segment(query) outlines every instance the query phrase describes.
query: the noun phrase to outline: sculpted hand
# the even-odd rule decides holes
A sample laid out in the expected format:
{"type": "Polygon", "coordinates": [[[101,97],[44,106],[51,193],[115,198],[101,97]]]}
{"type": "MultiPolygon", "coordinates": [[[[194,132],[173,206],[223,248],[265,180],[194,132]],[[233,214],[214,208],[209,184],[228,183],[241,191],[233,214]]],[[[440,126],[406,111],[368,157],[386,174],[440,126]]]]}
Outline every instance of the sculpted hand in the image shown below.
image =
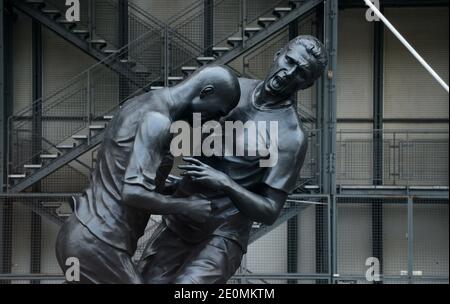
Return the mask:
{"type": "Polygon", "coordinates": [[[187,198],[187,204],[189,204],[189,208],[185,215],[194,221],[199,223],[203,223],[207,221],[212,215],[212,212],[211,201],[210,201],[199,196],[194,195],[187,198]]]}
{"type": "Polygon", "coordinates": [[[230,177],[224,173],[209,166],[194,158],[189,157],[185,157],[182,159],[190,164],[186,165],[180,165],[177,167],[185,171],[180,175],[190,177],[193,181],[216,190],[220,190],[230,183],[230,177]]]}

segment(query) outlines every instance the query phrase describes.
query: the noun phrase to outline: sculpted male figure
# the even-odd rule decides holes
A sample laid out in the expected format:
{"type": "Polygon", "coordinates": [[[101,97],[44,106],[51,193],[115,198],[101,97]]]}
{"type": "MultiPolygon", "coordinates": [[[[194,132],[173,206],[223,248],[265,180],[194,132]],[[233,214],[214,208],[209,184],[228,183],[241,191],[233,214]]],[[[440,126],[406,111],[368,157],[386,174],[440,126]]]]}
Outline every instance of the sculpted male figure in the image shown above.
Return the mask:
{"type": "MultiPolygon", "coordinates": [[[[310,87],[322,75],[327,64],[327,57],[325,49],[321,42],[312,36],[299,36],[290,42],[276,54],[270,72],[265,80],[239,79],[241,90],[241,98],[237,107],[225,117],[222,121],[265,122],[268,127],[272,121],[278,124],[278,132],[273,139],[269,129],[263,131],[269,138],[266,144],[277,143],[277,161],[272,167],[259,166],[263,153],[250,154],[245,152],[245,156],[226,155],[218,157],[184,158],[190,164],[180,166],[185,175],[177,191],[180,196],[201,193],[212,201],[212,218],[204,223],[194,223],[184,216],[172,215],[163,217],[163,221],[144,251],[139,266],[146,283],[225,283],[232,276],[239,266],[243,255],[246,251],[251,227],[253,221],[268,224],[273,223],[280,213],[288,195],[295,189],[297,179],[304,160],[307,148],[307,140],[303,131],[292,96],[298,91],[310,87]]],[[[236,145],[242,144],[240,148],[247,152],[249,146],[247,137],[244,142],[235,141],[236,145]]]]}
{"type": "Polygon", "coordinates": [[[174,214],[186,216],[192,221],[202,221],[210,215],[211,202],[194,195],[181,199],[161,194],[156,191],[157,183],[157,171],[164,157],[169,151],[171,137],[170,130],[171,123],[177,120],[190,120],[195,111],[211,117],[218,118],[228,113],[239,102],[240,90],[237,77],[225,67],[216,66],[201,69],[177,86],[147,93],[135,98],[117,113],[106,129],[98,159],[98,163],[92,175],[90,184],[81,197],[74,199],[74,214],[68,219],[59,232],[56,247],[57,258],[62,270],[66,269],[66,258],[73,257],[79,258],[81,283],[142,283],[141,274],[136,270],[131,258],[135,251],[139,237],[144,233],[150,214],[174,214]]]}

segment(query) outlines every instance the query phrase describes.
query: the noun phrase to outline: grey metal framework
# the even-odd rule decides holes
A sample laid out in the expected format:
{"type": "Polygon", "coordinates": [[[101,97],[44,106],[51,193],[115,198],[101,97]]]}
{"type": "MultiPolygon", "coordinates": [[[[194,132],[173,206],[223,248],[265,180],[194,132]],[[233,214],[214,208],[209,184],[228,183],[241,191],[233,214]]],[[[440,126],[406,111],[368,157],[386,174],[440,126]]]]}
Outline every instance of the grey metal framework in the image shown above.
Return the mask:
{"type": "MultiPolygon", "coordinates": [[[[337,130],[336,100],[338,14],[339,7],[362,7],[361,1],[306,0],[300,1],[277,0],[269,5],[256,0],[198,0],[164,23],[127,0],[83,1],[83,23],[66,23],[61,17],[64,6],[56,0],[23,0],[7,2],[10,11],[5,13],[5,0],[0,0],[0,133],[0,197],[0,282],[59,282],[63,279],[58,268],[42,271],[42,249],[47,241],[43,223],[57,229],[70,213],[71,196],[76,195],[88,181],[75,167],[91,168],[95,161],[95,152],[102,139],[103,130],[118,108],[127,106],[126,100],[138,94],[177,83],[201,66],[209,64],[227,64],[245,77],[263,77],[260,65],[291,37],[304,33],[316,35],[324,41],[329,54],[329,67],[321,81],[307,93],[311,95],[307,103],[300,94],[298,110],[307,130],[309,150],[295,193],[291,195],[280,217],[272,226],[254,225],[250,241],[256,248],[268,240],[286,250],[280,255],[269,252],[271,260],[286,259],[285,271],[267,273],[258,266],[258,256],[250,250],[231,283],[366,283],[364,257],[346,251],[350,245],[368,241],[369,255],[380,259],[382,282],[448,282],[448,261],[439,261],[439,267],[428,262],[415,247],[426,242],[420,216],[429,212],[448,214],[448,132],[400,130],[383,130],[383,46],[383,25],[374,22],[373,119],[366,120],[374,125],[371,131],[337,130]],[[34,19],[33,34],[34,100],[30,106],[13,115],[9,115],[11,101],[9,84],[5,83],[9,70],[7,25],[14,11],[11,6],[34,19]],[[45,96],[39,90],[42,80],[39,29],[45,26],[98,61],[57,90],[45,96]],[[13,225],[30,223],[30,264],[15,269],[13,263],[13,225]],[[367,221],[367,240],[361,240],[342,220],[354,211],[367,221]],[[392,236],[386,230],[394,213],[404,218],[404,236],[392,236]],[[70,174],[76,193],[64,193],[56,183],[57,177],[70,174]],[[392,237],[399,243],[400,258],[392,260],[384,254],[392,237]],[[93,164],[85,164],[79,157],[91,152],[93,164]],[[96,21],[103,17],[112,25],[107,29],[96,21]],[[281,229],[286,237],[286,243],[281,243],[278,233],[281,229]],[[234,60],[243,57],[240,69],[236,68],[234,60]],[[415,273],[419,265],[424,274],[415,273]],[[31,217],[19,215],[18,209],[31,217]]],[[[386,6],[448,5],[448,1],[385,1],[386,6]]],[[[150,222],[135,254],[136,260],[159,221],[158,216],[150,222]]],[[[439,245],[428,240],[431,250],[439,245]]]]}

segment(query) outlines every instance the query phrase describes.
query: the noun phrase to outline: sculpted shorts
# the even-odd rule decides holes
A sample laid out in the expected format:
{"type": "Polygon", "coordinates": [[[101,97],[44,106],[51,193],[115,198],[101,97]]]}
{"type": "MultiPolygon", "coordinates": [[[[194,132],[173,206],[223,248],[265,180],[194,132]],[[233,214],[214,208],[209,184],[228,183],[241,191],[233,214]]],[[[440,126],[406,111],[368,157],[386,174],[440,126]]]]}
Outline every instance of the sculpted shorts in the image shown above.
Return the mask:
{"type": "Polygon", "coordinates": [[[126,252],[113,247],[99,239],[94,235],[83,225],[79,221],[74,214],[63,225],[58,234],[56,245],[56,254],[59,265],[65,273],[69,266],[65,265],[66,259],[70,257],[75,257],[79,259],[80,267],[80,283],[97,283],[106,284],[119,283],[123,284],[132,283],[142,283],[142,279],[139,273],[137,272],[130,255],[126,252]]]}
{"type": "Polygon", "coordinates": [[[153,239],[146,247],[139,263],[138,268],[141,272],[144,279],[144,283],[159,284],[177,283],[182,284],[224,284],[236,271],[239,268],[243,254],[241,247],[235,241],[219,236],[212,235],[202,242],[198,243],[189,243],[185,241],[169,229],[163,221],[155,232],[153,239]]]}

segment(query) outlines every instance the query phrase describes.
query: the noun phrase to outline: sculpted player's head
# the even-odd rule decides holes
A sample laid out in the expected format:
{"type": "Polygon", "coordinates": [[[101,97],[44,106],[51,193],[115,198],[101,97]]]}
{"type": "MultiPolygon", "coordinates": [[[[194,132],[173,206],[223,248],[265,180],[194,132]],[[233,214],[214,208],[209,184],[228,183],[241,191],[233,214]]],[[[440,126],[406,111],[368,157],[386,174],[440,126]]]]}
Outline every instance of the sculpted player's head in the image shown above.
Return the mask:
{"type": "Polygon", "coordinates": [[[312,36],[298,36],[292,40],[282,49],[276,54],[269,73],[264,82],[264,88],[267,94],[277,96],[288,97],[300,90],[306,89],[313,85],[316,80],[322,75],[327,65],[327,53],[325,47],[318,39],[312,36]]]}
{"type": "Polygon", "coordinates": [[[240,87],[238,79],[234,73],[224,66],[210,66],[201,68],[191,75],[186,81],[194,87],[195,95],[190,104],[190,113],[202,113],[202,120],[217,119],[227,114],[238,104],[240,97],[240,87]]]}

